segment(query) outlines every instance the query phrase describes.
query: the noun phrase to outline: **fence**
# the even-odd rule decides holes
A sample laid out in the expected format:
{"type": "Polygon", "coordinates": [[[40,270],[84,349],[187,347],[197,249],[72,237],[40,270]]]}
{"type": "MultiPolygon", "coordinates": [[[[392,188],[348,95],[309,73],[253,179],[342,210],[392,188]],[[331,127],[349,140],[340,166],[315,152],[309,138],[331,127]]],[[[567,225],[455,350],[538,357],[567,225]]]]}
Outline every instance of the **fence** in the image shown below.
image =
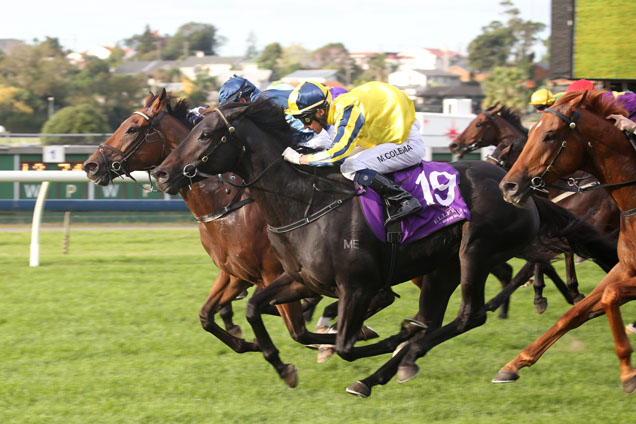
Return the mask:
{"type": "MultiPolygon", "coordinates": [[[[169,200],[104,200],[100,201],[92,200],[56,200],[46,201],[49,186],[49,182],[90,182],[84,171],[0,171],[0,182],[42,182],[36,200],[0,200],[0,210],[31,210],[23,208],[32,208],[33,212],[30,252],[30,266],[34,267],[39,266],[40,248],[40,231],[42,215],[46,205],[47,210],[130,210],[188,210],[181,199],[169,200]]],[[[134,178],[140,180],[147,177],[147,173],[140,171],[130,173],[134,178]]],[[[121,179],[120,182],[135,182],[131,179],[121,179]]]]}

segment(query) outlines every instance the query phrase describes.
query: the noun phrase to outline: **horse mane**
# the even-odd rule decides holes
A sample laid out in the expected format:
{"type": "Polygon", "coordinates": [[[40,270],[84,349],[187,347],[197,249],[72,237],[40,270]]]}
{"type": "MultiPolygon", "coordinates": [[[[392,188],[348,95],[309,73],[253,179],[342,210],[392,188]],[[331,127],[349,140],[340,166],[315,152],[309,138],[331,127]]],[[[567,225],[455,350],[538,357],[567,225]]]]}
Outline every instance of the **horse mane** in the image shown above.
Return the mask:
{"type": "MultiPolygon", "coordinates": [[[[612,94],[605,90],[596,90],[594,91],[588,91],[583,103],[583,105],[589,110],[605,118],[607,116],[611,114],[619,114],[624,116],[628,116],[628,112],[617,102],[612,94]]],[[[554,106],[570,102],[572,100],[577,98],[581,95],[582,91],[574,91],[566,93],[555,102],[554,106]]]]}
{"type": "MultiPolygon", "coordinates": [[[[521,123],[521,119],[517,113],[512,110],[514,109],[502,105],[500,110],[498,114],[505,120],[519,130],[523,134],[527,137],[529,132],[529,130],[521,123]]],[[[486,111],[489,112],[498,106],[498,104],[495,104],[487,109],[486,111]]]]}
{"type": "Polygon", "coordinates": [[[244,109],[240,113],[241,117],[245,117],[251,121],[264,131],[270,134],[276,139],[281,141],[286,145],[292,145],[292,132],[290,127],[285,118],[284,110],[269,98],[259,98],[254,101],[247,103],[234,102],[223,105],[224,112],[240,108],[244,109]]]}
{"type": "MultiPolygon", "coordinates": [[[[171,93],[167,93],[165,102],[166,108],[166,112],[173,117],[179,121],[188,128],[191,129],[193,128],[193,124],[186,119],[187,113],[191,109],[191,105],[187,99],[183,98],[179,99],[171,93]],[[172,104],[176,98],[176,103],[172,104]]],[[[152,96],[146,104],[145,107],[149,107],[159,96],[159,95],[152,94],[152,96]]]]}

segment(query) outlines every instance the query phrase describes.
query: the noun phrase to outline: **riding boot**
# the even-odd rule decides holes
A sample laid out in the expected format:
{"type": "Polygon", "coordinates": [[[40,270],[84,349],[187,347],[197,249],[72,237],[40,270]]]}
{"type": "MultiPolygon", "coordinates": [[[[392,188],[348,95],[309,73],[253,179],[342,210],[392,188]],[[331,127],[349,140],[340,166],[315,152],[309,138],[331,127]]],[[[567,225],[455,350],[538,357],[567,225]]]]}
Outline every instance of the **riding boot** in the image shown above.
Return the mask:
{"type": "Polygon", "coordinates": [[[388,217],[385,221],[385,226],[392,222],[398,221],[410,214],[419,211],[422,207],[419,201],[407,191],[403,189],[397,184],[384,175],[377,173],[369,185],[373,189],[382,197],[385,203],[388,217]]]}

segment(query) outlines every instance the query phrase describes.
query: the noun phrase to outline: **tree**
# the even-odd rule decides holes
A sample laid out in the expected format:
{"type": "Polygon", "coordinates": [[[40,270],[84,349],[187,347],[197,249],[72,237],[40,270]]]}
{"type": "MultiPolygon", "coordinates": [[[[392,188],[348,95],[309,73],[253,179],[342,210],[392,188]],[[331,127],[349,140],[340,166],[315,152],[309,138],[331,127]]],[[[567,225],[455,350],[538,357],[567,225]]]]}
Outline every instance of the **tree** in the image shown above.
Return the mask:
{"type": "Polygon", "coordinates": [[[78,72],[77,68],[69,63],[65,56],[66,52],[62,48],[56,38],[47,38],[42,42],[35,45],[24,45],[15,47],[10,53],[0,57],[0,84],[9,87],[13,87],[19,90],[19,100],[31,109],[33,113],[25,114],[15,110],[11,115],[12,124],[4,125],[12,131],[38,132],[48,116],[49,97],[54,97],[57,105],[66,105],[69,92],[69,77],[78,72]]]}
{"type": "Polygon", "coordinates": [[[163,53],[163,58],[169,60],[174,60],[180,58],[184,58],[190,55],[190,52],[197,51],[202,51],[206,55],[214,55],[222,40],[218,37],[216,27],[210,24],[191,22],[182,25],[172,37],[170,37],[163,53]]]}
{"type": "Polygon", "coordinates": [[[191,105],[205,105],[209,104],[209,93],[218,90],[219,88],[215,77],[211,77],[202,75],[197,75],[195,80],[193,81],[186,79],[184,82],[184,93],[191,105]]]}
{"type": "Polygon", "coordinates": [[[159,59],[160,57],[161,39],[156,31],[152,31],[147,24],[143,33],[134,35],[131,37],[123,41],[125,45],[133,49],[135,52],[134,58],[137,60],[146,60],[159,59]]]}
{"type": "Polygon", "coordinates": [[[250,32],[247,39],[247,47],[245,55],[246,60],[250,60],[256,58],[258,55],[258,51],[256,46],[257,40],[257,39],[253,31],[250,31],[250,32]]]}
{"type": "Polygon", "coordinates": [[[377,54],[370,59],[368,63],[368,69],[360,74],[355,80],[356,85],[362,84],[371,81],[380,81],[387,82],[388,78],[389,70],[386,63],[386,54],[377,54]]]}
{"type": "Polygon", "coordinates": [[[467,48],[469,65],[475,72],[485,72],[496,66],[502,66],[506,64],[512,50],[515,40],[511,29],[504,26],[500,21],[493,21],[487,26],[482,28],[483,33],[470,42],[467,48]]]}
{"type": "Polygon", "coordinates": [[[256,60],[258,66],[263,69],[272,69],[272,74],[271,79],[276,80],[280,78],[281,74],[280,65],[279,61],[281,60],[283,53],[283,49],[279,43],[272,43],[267,45],[263,51],[256,60]]]}
{"type": "MultiPolygon", "coordinates": [[[[43,133],[52,134],[69,134],[92,133],[104,133],[108,132],[108,125],[105,116],[98,110],[87,104],[83,105],[73,106],[63,108],[56,113],[47,121],[42,129],[43,133]]],[[[73,137],[44,137],[44,144],[52,145],[61,144],[76,144],[81,143],[98,144],[99,142],[73,137]]]]}
{"type": "Polygon", "coordinates": [[[485,98],[482,104],[483,109],[493,105],[498,102],[516,110],[521,111],[527,108],[530,92],[525,86],[526,76],[522,70],[517,67],[496,67],[492,69],[489,76],[483,83],[483,87],[485,98]]]}

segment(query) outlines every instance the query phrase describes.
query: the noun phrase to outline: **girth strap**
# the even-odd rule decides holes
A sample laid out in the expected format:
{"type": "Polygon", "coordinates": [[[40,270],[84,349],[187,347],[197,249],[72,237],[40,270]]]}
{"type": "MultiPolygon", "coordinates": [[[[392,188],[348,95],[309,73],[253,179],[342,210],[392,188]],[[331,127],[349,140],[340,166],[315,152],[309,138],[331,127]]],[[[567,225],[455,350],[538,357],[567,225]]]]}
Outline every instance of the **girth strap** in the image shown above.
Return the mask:
{"type": "Polygon", "coordinates": [[[220,219],[221,218],[234,211],[239,209],[244,206],[250,203],[254,202],[254,198],[250,197],[239,202],[231,204],[212,213],[199,217],[195,217],[195,220],[199,223],[205,223],[220,219]]]}

